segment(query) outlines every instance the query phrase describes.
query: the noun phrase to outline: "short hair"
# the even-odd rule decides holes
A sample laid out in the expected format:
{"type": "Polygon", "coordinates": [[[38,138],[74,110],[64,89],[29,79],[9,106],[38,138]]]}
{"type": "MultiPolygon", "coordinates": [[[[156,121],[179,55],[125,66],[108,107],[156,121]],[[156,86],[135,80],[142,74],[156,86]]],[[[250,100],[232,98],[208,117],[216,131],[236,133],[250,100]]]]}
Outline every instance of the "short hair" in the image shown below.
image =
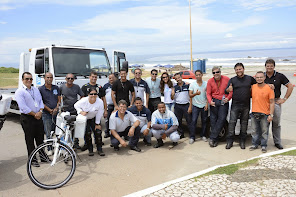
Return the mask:
{"type": "Polygon", "coordinates": [[[174,74],[174,77],[178,75],[182,76],[181,75],[181,74],[182,73],[178,72],[174,74]]]}
{"type": "Polygon", "coordinates": [[[128,106],[127,102],[126,101],[122,99],[122,101],[121,99],[118,103],[118,107],[120,105],[124,105],[128,106]]]}
{"type": "Polygon", "coordinates": [[[158,74],[158,70],[154,69],[152,69],[151,71],[151,75],[154,71],[155,72],[158,74]]]}
{"type": "Polygon", "coordinates": [[[139,100],[142,101],[141,97],[137,97],[136,96],[135,101],[139,100]]]}
{"type": "Polygon", "coordinates": [[[264,74],[264,72],[262,71],[257,71],[256,75],[257,74],[264,74]]]}
{"type": "Polygon", "coordinates": [[[156,105],[158,106],[160,104],[166,105],[165,104],[164,102],[160,102],[156,105]]]}
{"type": "Polygon", "coordinates": [[[122,68],[121,67],[120,72],[125,71],[123,72],[127,72],[128,71],[124,68],[122,68]]]}
{"type": "Polygon", "coordinates": [[[220,68],[221,67],[215,66],[212,68],[212,72],[217,69],[220,71],[221,71],[220,68]]]}
{"type": "Polygon", "coordinates": [[[24,72],[22,75],[22,79],[24,79],[24,76],[25,74],[33,76],[32,75],[30,72],[24,72]]]}
{"type": "Polygon", "coordinates": [[[134,74],[136,70],[139,70],[142,75],[142,70],[139,68],[135,68],[134,70],[134,74]]]}
{"type": "Polygon", "coordinates": [[[234,69],[239,66],[241,66],[244,70],[244,65],[241,63],[236,63],[234,67],[234,69]]]}
{"type": "Polygon", "coordinates": [[[195,75],[198,71],[199,72],[202,74],[204,73],[202,71],[198,69],[198,70],[195,71],[195,75]]]}
{"type": "Polygon", "coordinates": [[[67,72],[66,77],[69,75],[73,75],[75,79],[75,75],[72,73],[68,73],[67,72]]]}
{"type": "Polygon", "coordinates": [[[98,92],[96,87],[90,87],[87,93],[89,96],[90,92],[95,91],[97,94],[98,92]]]}
{"type": "Polygon", "coordinates": [[[265,63],[265,68],[267,64],[273,64],[275,67],[275,61],[273,59],[269,58],[270,59],[267,59],[265,63]]]}
{"type": "Polygon", "coordinates": [[[97,77],[98,73],[96,71],[92,70],[90,73],[90,77],[92,75],[96,75],[97,77]]]}

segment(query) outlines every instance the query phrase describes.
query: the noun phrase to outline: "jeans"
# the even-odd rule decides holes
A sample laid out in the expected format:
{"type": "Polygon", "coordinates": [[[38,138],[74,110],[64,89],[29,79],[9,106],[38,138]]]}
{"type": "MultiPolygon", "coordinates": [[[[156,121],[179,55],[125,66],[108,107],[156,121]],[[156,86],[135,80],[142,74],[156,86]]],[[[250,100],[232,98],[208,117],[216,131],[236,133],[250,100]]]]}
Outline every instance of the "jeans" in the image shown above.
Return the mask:
{"type": "Polygon", "coordinates": [[[265,114],[255,115],[252,112],[251,116],[252,124],[254,124],[255,128],[255,130],[252,134],[252,145],[256,147],[258,147],[261,143],[261,147],[267,147],[268,136],[269,132],[269,127],[270,123],[267,121],[268,115],[265,114]]]}
{"type": "Polygon", "coordinates": [[[205,111],[204,108],[200,108],[193,105],[192,110],[192,122],[190,132],[190,138],[195,140],[196,126],[199,114],[200,112],[201,116],[202,126],[202,130],[200,134],[201,137],[204,137],[206,133],[206,124],[208,111],[205,111]]]}
{"type": "Polygon", "coordinates": [[[189,104],[178,104],[176,103],[175,105],[174,112],[178,120],[179,124],[178,130],[180,134],[180,135],[184,135],[184,130],[182,122],[183,116],[185,117],[186,121],[188,126],[190,127],[191,121],[191,114],[188,114],[188,110],[189,104]]]}
{"type": "Polygon", "coordinates": [[[272,123],[272,132],[273,136],[274,144],[281,144],[281,127],[280,123],[281,119],[281,104],[275,104],[274,115],[272,123]]]}
{"type": "Polygon", "coordinates": [[[174,107],[175,103],[165,103],[166,109],[171,110],[169,111],[174,111],[174,107]]]}
{"type": "Polygon", "coordinates": [[[235,134],[235,129],[238,117],[239,119],[240,117],[240,134],[239,136],[241,141],[245,141],[247,136],[247,132],[248,122],[249,116],[250,106],[236,104],[232,104],[230,114],[230,118],[228,128],[229,129],[227,137],[227,142],[233,143],[235,134]]]}
{"type": "Polygon", "coordinates": [[[149,131],[147,135],[145,137],[143,134],[144,130],[147,129],[147,124],[145,124],[141,129],[140,134],[141,132],[141,137],[143,137],[146,141],[147,143],[151,143],[152,132],[151,129],[149,131]]]}
{"type": "MultiPolygon", "coordinates": [[[[168,136],[172,142],[178,142],[180,138],[180,136],[177,131],[174,131],[168,136]]],[[[162,136],[165,132],[165,130],[157,130],[151,129],[154,137],[157,139],[162,139],[162,136]]]]}
{"type": "MultiPolygon", "coordinates": [[[[210,116],[211,128],[211,132],[210,139],[215,140],[213,141],[218,141],[218,137],[226,121],[226,119],[228,112],[229,107],[229,103],[226,103],[223,105],[216,104],[218,103],[217,101],[215,106],[210,106],[210,116]]],[[[212,99],[215,100],[217,99],[212,99]]]]}
{"type": "MultiPolygon", "coordinates": [[[[130,137],[128,138],[130,138],[129,142],[129,146],[132,147],[137,146],[139,139],[140,134],[140,130],[141,130],[139,126],[135,128],[134,136],[130,137]]],[[[120,143],[111,133],[111,143],[114,147],[118,147],[120,143]]],[[[128,136],[129,129],[132,127],[131,126],[127,127],[123,132],[117,132],[120,137],[124,136],[128,136]]]]}
{"type": "MultiPolygon", "coordinates": [[[[53,122],[52,121],[52,114],[48,113],[49,112],[45,112],[42,114],[42,118],[44,127],[44,131],[47,139],[50,139],[50,135],[51,131],[55,130],[55,126],[53,122]]],[[[53,117],[54,122],[56,122],[56,116],[53,117]]]]}

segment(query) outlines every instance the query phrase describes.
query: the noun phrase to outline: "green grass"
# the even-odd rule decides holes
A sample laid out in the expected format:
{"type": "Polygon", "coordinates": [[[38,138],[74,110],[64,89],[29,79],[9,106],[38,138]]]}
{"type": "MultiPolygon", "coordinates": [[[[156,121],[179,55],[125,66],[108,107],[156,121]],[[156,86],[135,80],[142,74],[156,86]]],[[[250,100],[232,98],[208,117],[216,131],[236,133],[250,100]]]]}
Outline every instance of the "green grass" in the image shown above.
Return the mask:
{"type": "Polygon", "coordinates": [[[273,157],[280,155],[291,156],[296,156],[296,150],[292,150],[290,151],[279,154],[271,156],[273,157]]]}
{"type": "Polygon", "coordinates": [[[0,73],[0,88],[17,88],[18,84],[18,73],[0,73]]]}

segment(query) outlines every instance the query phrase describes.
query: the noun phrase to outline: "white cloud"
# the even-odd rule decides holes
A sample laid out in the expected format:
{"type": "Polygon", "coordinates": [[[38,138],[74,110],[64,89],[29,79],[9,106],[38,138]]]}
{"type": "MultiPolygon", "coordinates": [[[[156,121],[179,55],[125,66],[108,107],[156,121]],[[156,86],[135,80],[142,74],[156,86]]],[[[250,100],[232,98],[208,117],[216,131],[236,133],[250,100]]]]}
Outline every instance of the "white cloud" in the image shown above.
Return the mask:
{"type": "Polygon", "coordinates": [[[261,11],[274,8],[275,7],[289,7],[294,6],[296,5],[296,1],[292,0],[239,0],[240,4],[245,8],[247,9],[251,9],[257,11],[261,11]]]}
{"type": "Polygon", "coordinates": [[[4,11],[14,9],[16,8],[11,6],[5,5],[0,5],[0,10],[4,11]]]}
{"type": "Polygon", "coordinates": [[[225,38],[230,38],[234,36],[231,34],[231,33],[227,33],[225,36],[225,38]]]}
{"type": "Polygon", "coordinates": [[[0,24],[4,25],[8,23],[4,21],[0,21],[0,24]]]}

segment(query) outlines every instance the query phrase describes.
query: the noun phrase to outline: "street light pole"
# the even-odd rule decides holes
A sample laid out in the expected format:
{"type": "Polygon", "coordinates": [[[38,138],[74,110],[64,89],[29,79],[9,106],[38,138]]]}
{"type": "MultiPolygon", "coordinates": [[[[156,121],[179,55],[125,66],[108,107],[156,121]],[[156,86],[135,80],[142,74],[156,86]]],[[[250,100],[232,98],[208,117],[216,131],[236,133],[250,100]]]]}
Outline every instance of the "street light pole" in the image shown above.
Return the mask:
{"type": "Polygon", "coordinates": [[[190,45],[191,57],[191,61],[190,70],[193,70],[193,66],[192,51],[192,37],[191,22],[191,0],[189,0],[189,10],[190,24],[190,45]]]}

